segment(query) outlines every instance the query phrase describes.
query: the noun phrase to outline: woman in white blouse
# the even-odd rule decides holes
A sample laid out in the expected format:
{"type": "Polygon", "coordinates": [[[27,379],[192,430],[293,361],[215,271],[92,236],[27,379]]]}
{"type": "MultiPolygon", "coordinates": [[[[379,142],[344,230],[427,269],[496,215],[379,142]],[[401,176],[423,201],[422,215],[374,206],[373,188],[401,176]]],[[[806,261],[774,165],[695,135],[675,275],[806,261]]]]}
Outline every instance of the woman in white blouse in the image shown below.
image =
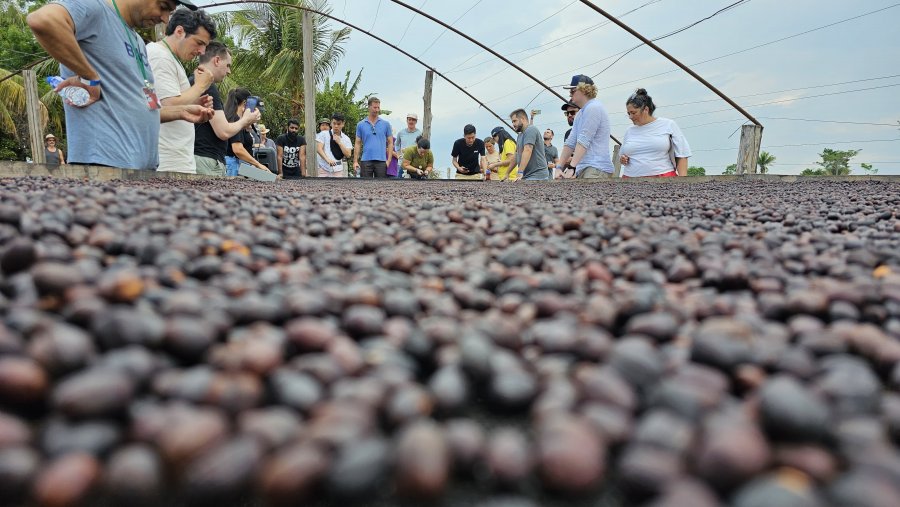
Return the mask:
{"type": "Polygon", "coordinates": [[[627,114],[634,125],[628,128],[624,136],[620,160],[623,165],[623,178],[644,177],[671,177],[687,175],[688,159],[691,155],[690,147],[676,123],[670,119],[654,117],[655,105],[645,89],[640,88],[626,102],[627,114]]]}

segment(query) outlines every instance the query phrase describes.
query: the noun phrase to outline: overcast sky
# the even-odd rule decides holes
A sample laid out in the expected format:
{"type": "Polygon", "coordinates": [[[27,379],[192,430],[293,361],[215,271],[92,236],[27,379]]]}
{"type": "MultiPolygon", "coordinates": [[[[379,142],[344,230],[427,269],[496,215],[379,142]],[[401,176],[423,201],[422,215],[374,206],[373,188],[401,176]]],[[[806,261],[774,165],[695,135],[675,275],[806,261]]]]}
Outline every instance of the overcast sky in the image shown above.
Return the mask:
{"type": "MultiPolygon", "coordinates": [[[[834,0],[750,0],[691,28],[657,43],[739,103],[764,124],[763,149],[778,157],[770,173],[795,174],[814,164],[823,148],[863,150],[852,162],[853,174],[862,174],[860,162],[872,163],[882,174],[900,174],[900,2],[889,0],[838,1],[834,0]],[[705,63],[698,63],[859,16],[863,17],[705,63]],[[821,120],[816,122],[774,118],[821,120]]],[[[706,168],[708,174],[718,174],[736,160],[742,116],[698,82],[647,47],[638,48],[601,74],[621,53],[640,42],[578,1],[566,0],[423,0],[406,0],[506,56],[566,96],[561,88],[575,73],[593,75],[611,119],[613,135],[620,138],[629,124],[623,103],[636,87],[646,88],[658,106],[656,115],[677,120],[695,153],[689,164],[706,168]]],[[[515,108],[541,109],[535,124],[541,129],[552,128],[557,134],[553,144],[562,149],[562,134],[568,128],[560,110],[561,101],[519,72],[459,36],[410,11],[388,0],[331,0],[332,13],[399,45],[451,78],[504,118],[515,108]]],[[[422,116],[425,67],[362,33],[355,32],[333,79],[364,69],[360,91],[377,93],[395,131],[405,127],[405,113],[415,112],[422,116]]],[[[650,39],[702,20],[736,0],[602,0],[595,2],[650,39]]],[[[500,121],[439,76],[434,77],[432,144],[438,168],[450,167],[450,149],[467,122],[475,125],[482,139],[500,121]]]]}

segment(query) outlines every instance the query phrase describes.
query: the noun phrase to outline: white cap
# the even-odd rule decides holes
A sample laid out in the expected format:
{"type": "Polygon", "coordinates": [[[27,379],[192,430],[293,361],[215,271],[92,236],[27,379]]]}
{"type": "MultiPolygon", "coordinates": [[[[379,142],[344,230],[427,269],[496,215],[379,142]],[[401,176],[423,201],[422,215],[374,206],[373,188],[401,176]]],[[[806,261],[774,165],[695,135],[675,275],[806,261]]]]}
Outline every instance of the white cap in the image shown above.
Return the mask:
{"type": "Polygon", "coordinates": [[[418,117],[416,113],[408,113],[406,117],[407,117],[407,119],[413,118],[412,119],[418,120],[418,117]]]}

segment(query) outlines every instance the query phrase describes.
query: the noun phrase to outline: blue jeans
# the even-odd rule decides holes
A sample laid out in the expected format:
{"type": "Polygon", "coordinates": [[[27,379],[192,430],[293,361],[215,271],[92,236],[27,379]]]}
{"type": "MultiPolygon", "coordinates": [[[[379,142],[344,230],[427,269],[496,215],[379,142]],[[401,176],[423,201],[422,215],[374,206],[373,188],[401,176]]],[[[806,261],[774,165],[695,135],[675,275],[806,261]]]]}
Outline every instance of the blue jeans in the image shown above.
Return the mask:
{"type": "Polygon", "coordinates": [[[238,176],[239,170],[239,160],[237,157],[229,156],[225,156],[226,176],[238,176]]]}

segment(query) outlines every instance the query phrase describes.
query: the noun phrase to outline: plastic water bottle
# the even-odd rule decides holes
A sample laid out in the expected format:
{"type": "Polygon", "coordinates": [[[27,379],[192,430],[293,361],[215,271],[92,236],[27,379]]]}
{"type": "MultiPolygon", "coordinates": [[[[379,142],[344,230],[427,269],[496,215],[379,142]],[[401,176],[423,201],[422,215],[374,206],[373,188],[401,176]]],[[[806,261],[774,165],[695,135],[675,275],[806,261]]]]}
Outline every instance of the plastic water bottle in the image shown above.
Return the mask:
{"type": "MultiPolygon", "coordinates": [[[[68,99],[74,106],[84,106],[90,99],[89,93],[86,89],[74,86],[69,86],[59,90],[58,94],[64,99],[68,99]]],[[[64,79],[59,76],[51,76],[46,78],[48,84],[55,89],[64,79]]]]}

